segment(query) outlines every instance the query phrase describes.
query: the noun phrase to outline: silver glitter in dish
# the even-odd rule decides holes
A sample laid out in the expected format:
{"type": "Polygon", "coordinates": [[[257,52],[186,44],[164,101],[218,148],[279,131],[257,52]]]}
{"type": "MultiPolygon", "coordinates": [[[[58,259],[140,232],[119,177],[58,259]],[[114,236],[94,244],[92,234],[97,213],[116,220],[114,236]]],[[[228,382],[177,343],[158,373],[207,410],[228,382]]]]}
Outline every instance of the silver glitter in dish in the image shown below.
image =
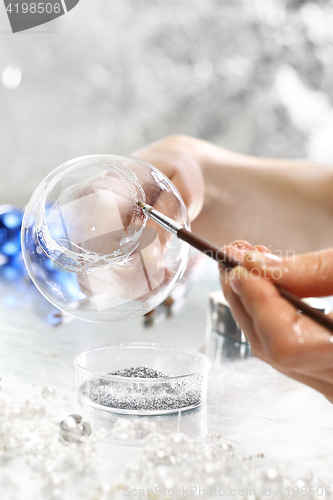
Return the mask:
{"type": "Polygon", "coordinates": [[[109,375],[113,375],[118,376],[134,378],[153,378],[168,377],[168,375],[161,372],[157,370],[143,366],[138,366],[140,367],[133,367],[126,369],[118,370],[114,372],[110,372],[109,375]]]}
{"type": "Polygon", "coordinates": [[[124,411],[125,412],[141,412],[154,413],[193,408],[201,404],[200,376],[195,380],[188,382],[185,380],[173,382],[171,377],[157,370],[143,366],[119,370],[108,374],[119,378],[115,379],[102,379],[89,381],[82,385],[80,389],[81,395],[97,405],[124,411]],[[142,379],[156,379],[156,383],[146,382],[142,379]],[[126,381],[126,377],[131,380],[126,381]],[[120,377],[125,379],[121,381],[120,377]],[[158,380],[164,377],[164,380],[158,380]]]}

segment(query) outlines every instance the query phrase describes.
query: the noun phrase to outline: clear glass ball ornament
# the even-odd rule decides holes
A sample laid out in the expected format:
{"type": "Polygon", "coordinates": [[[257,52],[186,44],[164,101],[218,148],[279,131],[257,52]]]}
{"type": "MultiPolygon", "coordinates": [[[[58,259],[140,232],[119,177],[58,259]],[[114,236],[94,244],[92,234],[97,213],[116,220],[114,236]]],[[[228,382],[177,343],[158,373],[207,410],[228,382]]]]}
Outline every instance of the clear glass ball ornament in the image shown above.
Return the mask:
{"type": "Polygon", "coordinates": [[[146,202],[188,229],[190,225],[185,205],[178,191],[168,178],[153,166],[139,159],[129,156],[97,155],[77,158],[59,167],[46,177],[35,191],[25,211],[22,226],[22,249],[24,260],[30,276],[41,293],[58,308],[74,316],[88,321],[101,322],[117,321],[142,315],[157,307],[171,292],[180,279],[185,269],[189,254],[189,246],[145,216],[135,200],[146,202]]]}

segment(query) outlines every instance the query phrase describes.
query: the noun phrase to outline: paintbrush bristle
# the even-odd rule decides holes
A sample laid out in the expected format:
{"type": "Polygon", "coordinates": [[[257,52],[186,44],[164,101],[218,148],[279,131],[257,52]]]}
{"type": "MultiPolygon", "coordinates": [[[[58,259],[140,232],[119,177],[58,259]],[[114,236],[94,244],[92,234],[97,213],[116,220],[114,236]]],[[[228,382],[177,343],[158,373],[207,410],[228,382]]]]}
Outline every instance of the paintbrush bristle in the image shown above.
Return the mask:
{"type": "Polygon", "coordinates": [[[141,201],[139,200],[135,200],[135,202],[140,208],[144,208],[145,204],[141,201]]]}

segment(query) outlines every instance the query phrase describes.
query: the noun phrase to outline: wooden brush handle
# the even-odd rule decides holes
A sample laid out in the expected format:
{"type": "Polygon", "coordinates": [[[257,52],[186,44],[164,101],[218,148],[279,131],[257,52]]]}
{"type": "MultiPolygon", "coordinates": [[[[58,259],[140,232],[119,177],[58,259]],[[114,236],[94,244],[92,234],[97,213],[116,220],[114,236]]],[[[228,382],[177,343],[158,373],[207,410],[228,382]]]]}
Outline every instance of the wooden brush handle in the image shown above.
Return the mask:
{"type": "MultiPolygon", "coordinates": [[[[241,263],[232,257],[228,255],[228,253],[218,248],[189,231],[184,228],[180,228],[177,233],[177,237],[181,239],[219,263],[228,269],[232,269],[241,263]]],[[[275,284],[281,296],[287,300],[300,311],[326,328],[333,334],[333,320],[328,316],[321,312],[313,308],[301,300],[296,296],[287,290],[275,284]]]]}

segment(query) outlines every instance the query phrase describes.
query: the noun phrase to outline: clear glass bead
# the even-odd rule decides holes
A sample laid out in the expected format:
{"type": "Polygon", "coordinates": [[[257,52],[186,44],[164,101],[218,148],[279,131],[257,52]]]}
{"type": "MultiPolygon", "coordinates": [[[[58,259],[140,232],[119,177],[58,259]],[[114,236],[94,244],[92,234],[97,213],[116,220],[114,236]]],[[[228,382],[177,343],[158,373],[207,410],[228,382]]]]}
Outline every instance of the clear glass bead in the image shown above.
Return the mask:
{"type": "Polygon", "coordinates": [[[91,429],[90,424],[86,422],[82,422],[82,416],[75,414],[73,414],[66,417],[60,424],[60,438],[63,443],[67,444],[80,442],[82,438],[89,436],[91,433],[91,429]]]}
{"type": "Polygon", "coordinates": [[[57,389],[55,387],[51,386],[46,386],[42,388],[41,393],[42,398],[46,401],[52,401],[56,399],[57,399],[58,395],[57,389]]]}

